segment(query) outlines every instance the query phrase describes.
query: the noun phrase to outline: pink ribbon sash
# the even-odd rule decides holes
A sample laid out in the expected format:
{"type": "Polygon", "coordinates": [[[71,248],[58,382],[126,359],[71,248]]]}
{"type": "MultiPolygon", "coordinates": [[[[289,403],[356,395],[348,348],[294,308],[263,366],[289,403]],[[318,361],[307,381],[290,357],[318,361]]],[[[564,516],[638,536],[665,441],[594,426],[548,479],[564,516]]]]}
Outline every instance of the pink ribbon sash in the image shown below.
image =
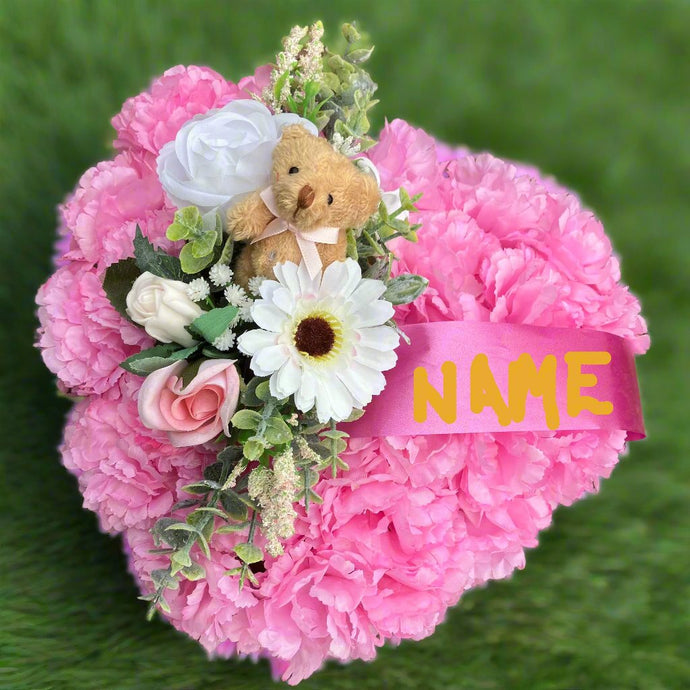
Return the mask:
{"type": "Polygon", "coordinates": [[[315,243],[336,244],[338,240],[339,228],[326,226],[312,230],[305,234],[284,219],[280,217],[272,187],[268,187],[259,194],[262,200],[269,210],[276,218],[270,222],[262,234],[253,240],[251,244],[282,233],[288,231],[294,234],[310,278],[314,278],[322,268],[322,262],[315,243]]]}
{"type": "MultiPolygon", "coordinates": [[[[486,355],[486,362],[503,400],[509,405],[509,365],[525,353],[529,354],[538,370],[547,355],[555,356],[555,400],[558,412],[557,431],[593,430],[625,430],[629,441],[645,438],[641,406],[633,353],[626,339],[612,334],[598,331],[483,322],[434,322],[403,327],[412,344],[400,343],[397,366],[387,373],[387,385],[383,392],[369,404],[363,417],[355,422],[341,425],[352,437],[361,437],[519,431],[547,431],[554,428],[552,414],[550,427],[545,412],[545,396],[526,393],[523,419],[502,425],[494,408],[489,405],[474,413],[471,408],[471,383],[472,363],[477,355],[486,355]],[[431,396],[422,395],[424,384],[417,381],[418,408],[426,411],[426,421],[416,421],[414,413],[415,369],[422,366],[426,371],[426,381],[443,397],[447,392],[441,367],[447,362],[455,363],[456,376],[450,377],[446,366],[446,383],[456,386],[456,417],[449,422],[443,419],[429,401],[431,396]],[[590,398],[611,403],[612,409],[608,414],[597,414],[586,409],[570,417],[568,405],[568,379],[571,384],[570,395],[590,398]],[[608,353],[611,361],[605,365],[576,362],[592,355],[579,353],[608,353]]],[[[603,354],[593,358],[606,359],[603,354]]]]}

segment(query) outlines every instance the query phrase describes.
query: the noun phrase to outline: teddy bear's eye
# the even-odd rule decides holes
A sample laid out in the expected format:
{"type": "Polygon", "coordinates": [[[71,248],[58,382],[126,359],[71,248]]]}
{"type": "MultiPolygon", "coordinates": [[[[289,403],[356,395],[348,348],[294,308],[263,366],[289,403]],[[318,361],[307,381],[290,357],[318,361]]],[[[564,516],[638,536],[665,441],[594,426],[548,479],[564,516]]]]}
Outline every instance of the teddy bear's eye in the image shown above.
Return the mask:
{"type": "Polygon", "coordinates": [[[328,205],[332,205],[332,204],[334,200],[332,195],[330,193],[327,198],[327,201],[328,205]]]}
{"type": "Polygon", "coordinates": [[[299,172],[299,168],[294,166],[289,169],[289,174],[295,174],[299,172]]]}

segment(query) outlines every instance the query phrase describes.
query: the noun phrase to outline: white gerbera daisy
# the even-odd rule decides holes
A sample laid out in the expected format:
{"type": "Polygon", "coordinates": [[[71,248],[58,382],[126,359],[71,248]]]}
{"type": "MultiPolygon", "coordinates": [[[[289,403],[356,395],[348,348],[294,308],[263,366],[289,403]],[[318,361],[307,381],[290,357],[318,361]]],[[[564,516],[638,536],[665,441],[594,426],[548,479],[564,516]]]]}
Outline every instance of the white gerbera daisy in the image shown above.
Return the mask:
{"type": "Polygon", "coordinates": [[[251,369],[258,376],[270,376],[270,388],[272,395],[280,399],[293,395],[297,408],[305,413],[315,407],[319,421],[325,423],[332,419],[339,421],[346,419],[355,408],[362,409],[386,386],[382,372],[391,369],[397,361],[395,350],[399,343],[399,337],[395,330],[383,324],[393,316],[394,310],[390,302],[379,299],[386,289],[382,281],[362,278],[357,261],[348,258],[345,262],[334,262],[311,280],[305,266],[288,262],[274,267],[277,281],[265,280],[260,287],[261,298],[252,303],[251,316],[260,329],[247,331],[238,338],[238,348],[251,357],[251,369]]]}

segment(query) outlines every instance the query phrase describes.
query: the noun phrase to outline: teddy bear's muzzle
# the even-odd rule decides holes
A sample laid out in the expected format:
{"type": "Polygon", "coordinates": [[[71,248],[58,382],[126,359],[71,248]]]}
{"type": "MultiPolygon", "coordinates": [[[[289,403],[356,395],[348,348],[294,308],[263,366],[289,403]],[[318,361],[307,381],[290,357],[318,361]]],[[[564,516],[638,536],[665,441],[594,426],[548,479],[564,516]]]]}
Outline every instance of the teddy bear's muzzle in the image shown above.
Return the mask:
{"type": "Polygon", "coordinates": [[[304,185],[300,190],[298,194],[297,201],[297,209],[306,209],[310,207],[314,201],[315,197],[315,193],[312,187],[308,185],[304,185]]]}

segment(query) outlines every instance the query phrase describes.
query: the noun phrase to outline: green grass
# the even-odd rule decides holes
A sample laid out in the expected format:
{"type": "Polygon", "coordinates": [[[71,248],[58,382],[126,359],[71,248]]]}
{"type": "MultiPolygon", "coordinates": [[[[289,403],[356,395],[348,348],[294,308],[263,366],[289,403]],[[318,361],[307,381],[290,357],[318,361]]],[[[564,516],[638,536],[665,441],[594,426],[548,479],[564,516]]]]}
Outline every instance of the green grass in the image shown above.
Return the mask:
{"type": "Polygon", "coordinates": [[[160,621],[147,625],[117,541],[98,533],[94,515],[82,511],[75,480],[61,467],[55,450],[66,410],[33,347],[33,293],[48,274],[56,205],[88,166],[110,155],[108,122],[123,100],[144,88],[152,76],[177,63],[206,63],[236,79],[270,57],[290,25],[321,16],[332,30],[341,19],[360,18],[378,46],[370,68],[380,84],[377,129],[385,118],[403,117],[446,139],[536,164],[574,188],[600,213],[623,260],[624,278],[643,300],[654,347],[639,363],[649,440],[635,445],[599,495],[558,513],[538,548],[528,554],[528,567],[511,579],[468,594],[431,639],[382,650],[374,664],[331,665],[302,685],[306,688],[513,690],[656,690],[690,688],[689,486],[688,353],[690,233],[688,227],[690,7],[687,3],[499,1],[440,3],[402,0],[306,2],[44,2],[0,1],[0,264],[2,268],[1,453],[0,687],[10,690],[182,690],[269,687],[266,663],[208,661],[198,646],[160,621]]]}

